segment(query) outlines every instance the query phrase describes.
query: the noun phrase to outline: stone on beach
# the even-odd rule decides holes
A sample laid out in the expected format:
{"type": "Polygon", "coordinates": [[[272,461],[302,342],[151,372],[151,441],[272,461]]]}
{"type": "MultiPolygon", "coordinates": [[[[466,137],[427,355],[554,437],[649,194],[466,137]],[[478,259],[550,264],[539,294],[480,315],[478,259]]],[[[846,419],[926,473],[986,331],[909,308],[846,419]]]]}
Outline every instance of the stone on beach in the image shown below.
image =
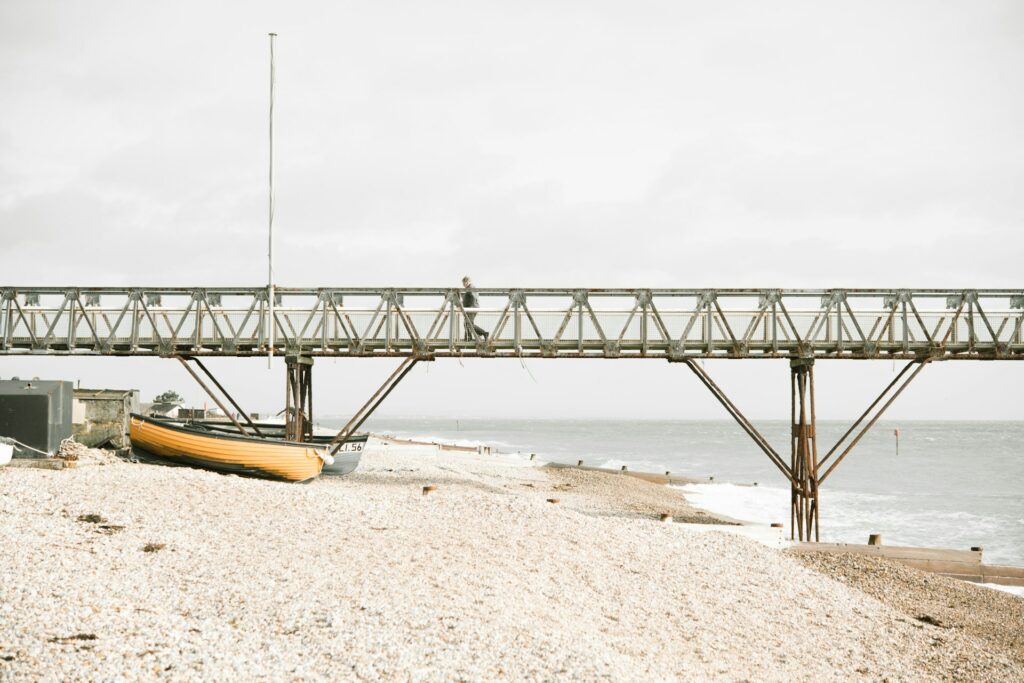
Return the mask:
{"type": "MultiPolygon", "coordinates": [[[[399,448],[377,449],[371,444],[355,474],[297,485],[228,476],[185,468],[126,463],[70,470],[0,469],[0,680],[73,679],[503,680],[693,680],[1022,680],[1024,668],[1008,651],[967,631],[929,624],[791,557],[743,538],[658,522],[661,513],[694,520],[702,517],[674,490],[622,476],[534,467],[526,460],[446,454],[405,456],[399,448]],[[94,514],[121,531],[104,535],[78,518],[94,514]],[[444,494],[422,497],[428,484],[444,494]],[[141,552],[147,544],[162,545],[160,552],[141,552]]],[[[982,589],[968,586],[960,608],[971,609],[982,589]]]]}

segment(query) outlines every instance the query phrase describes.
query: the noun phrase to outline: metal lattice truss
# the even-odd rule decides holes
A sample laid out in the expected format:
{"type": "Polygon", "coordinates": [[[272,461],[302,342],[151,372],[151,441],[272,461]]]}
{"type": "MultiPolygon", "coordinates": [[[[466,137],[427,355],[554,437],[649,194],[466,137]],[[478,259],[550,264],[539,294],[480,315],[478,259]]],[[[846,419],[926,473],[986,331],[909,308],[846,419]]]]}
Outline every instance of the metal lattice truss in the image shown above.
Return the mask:
{"type": "Polygon", "coordinates": [[[676,360],[703,357],[748,358],[843,358],[1024,359],[1024,290],[974,290],[534,289],[480,289],[481,308],[463,309],[461,289],[276,288],[272,330],[267,288],[119,288],[9,287],[0,289],[0,354],[251,356],[268,354],[272,341],[274,354],[321,356],[418,356],[657,358],[676,360]]]}

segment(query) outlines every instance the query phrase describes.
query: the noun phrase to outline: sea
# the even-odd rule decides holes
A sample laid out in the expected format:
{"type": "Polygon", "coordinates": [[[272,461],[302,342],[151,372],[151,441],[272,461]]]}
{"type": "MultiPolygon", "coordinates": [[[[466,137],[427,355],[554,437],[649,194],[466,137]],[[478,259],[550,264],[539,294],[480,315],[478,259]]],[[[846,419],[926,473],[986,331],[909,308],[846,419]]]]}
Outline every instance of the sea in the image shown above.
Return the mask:
{"type": "MultiPolygon", "coordinates": [[[[981,545],[985,563],[1024,566],[1024,422],[901,421],[877,423],[821,487],[820,526],[822,542],[866,543],[869,534],[880,533],[884,544],[965,549],[981,545]]],[[[693,505],[737,519],[760,523],[782,522],[789,528],[789,490],[781,474],[733,421],[596,420],[592,419],[457,419],[380,417],[369,420],[362,429],[397,437],[496,447],[499,451],[550,462],[573,463],[583,459],[584,465],[672,473],[700,481],[680,488],[693,505]]],[[[766,420],[755,425],[784,457],[789,460],[788,422],[766,420]]],[[[817,425],[819,457],[823,456],[849,425],[844,422],[819,421],[817,425]]],[[[323,426],[340,426],[345,421],[324,419],[323,426]]]]}

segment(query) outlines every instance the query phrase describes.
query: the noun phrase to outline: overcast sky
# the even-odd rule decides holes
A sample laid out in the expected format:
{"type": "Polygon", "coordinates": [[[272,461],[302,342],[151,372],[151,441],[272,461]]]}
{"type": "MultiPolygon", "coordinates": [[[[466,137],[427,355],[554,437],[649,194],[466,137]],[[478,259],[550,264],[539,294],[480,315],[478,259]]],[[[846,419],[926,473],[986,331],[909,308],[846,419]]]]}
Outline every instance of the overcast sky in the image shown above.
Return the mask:
{"type": "MultiPolygon", "coordinates": [[[[0,221],[2,285],[265,285],[268,31],[278,32],[276,282],[289,286],[453,285],[468,271],[480,286],[779,287],[1024,287],[1024,4],[1017,2],[700,3],[674,2],[252,3],[3,1],[0,6],[0,221]]],[[[518,362],[450,362],[413,373],[385,408],[390,414],[591,415],[719,417],[722,411],[684,369],[657,362],[533,362],[528,375],[518,362]]],[[[1021,364],[971,363],[929,368],[893,409],[895,417],[1020,417],[1021,364]]],[[[0,375],[82,378],[84,384],[139,387],[146,397],[170,386],[201,400],[171,360],[0,359],[0,375]]],[[[708,362],[750,414],[782,418],[788,408],[786,363],[708,362]]],[[[852,418],[892,374],[892,363],[820,363],[822,416],[852,418]]],[[[317,406],[323,413],[350,411],[391,368],[387,361],[318,361],[317,406]]],[[[220,361],[214,367],[258,410],[283,402],[283,370],[255,361],[220,361]]]]}

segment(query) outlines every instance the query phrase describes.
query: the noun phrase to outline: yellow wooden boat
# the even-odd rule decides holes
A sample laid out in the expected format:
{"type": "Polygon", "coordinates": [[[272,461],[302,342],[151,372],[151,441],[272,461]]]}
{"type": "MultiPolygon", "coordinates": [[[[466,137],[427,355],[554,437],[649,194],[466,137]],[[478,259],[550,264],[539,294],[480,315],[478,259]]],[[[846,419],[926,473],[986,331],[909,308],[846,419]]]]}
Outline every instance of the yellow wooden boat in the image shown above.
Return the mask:
{"type": "Polygon", "coordinates": [[[333,461],[325,446],[225,433],[135,414],[130,417],[130,437],[133,448],[161,459],[218,471],[298,482],[312,479],[321,474],[325,461],[333,461]]]}

